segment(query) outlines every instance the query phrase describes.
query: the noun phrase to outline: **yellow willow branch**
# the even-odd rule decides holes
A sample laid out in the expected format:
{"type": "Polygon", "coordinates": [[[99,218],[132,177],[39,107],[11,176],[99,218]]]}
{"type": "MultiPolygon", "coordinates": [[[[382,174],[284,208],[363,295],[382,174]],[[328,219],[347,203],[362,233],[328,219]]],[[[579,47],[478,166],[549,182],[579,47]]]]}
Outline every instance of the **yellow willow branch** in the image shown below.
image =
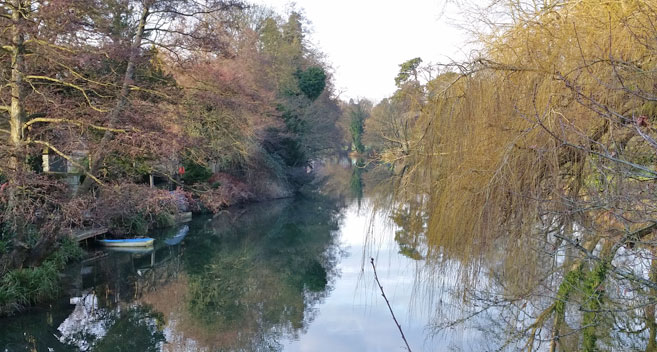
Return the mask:
{"type": "Polygon", "coordinates": [[[63,51],[73,54],[74,54],[78,52],[74,50],[67,47],[57,45],[43,40],[35,39],[30,39],[25,41],[26,44],[30,43],[34,43],[39,44],[57,49],[63,51]]]}
{"type": "Polygon", "coordinates": [[[4,129],[0,129],[0,133],[1,132],[8,134],[10,134],[12,133],[8,130],[4,129]]]}
{"type": "Polygon", "coordinates": [[[33,91],[37,94],[41,95],[43,98],[45,100],[52,104],[54,104],[54,102],[53,100],[49,98],[44,94],[36,87],[34,85],[31,81],[28,81],[29,84],[33,91]]]}
{"type": "Polygon", "coordinates": [[[34,75],[29,75],[25,76],[26,81],[27,80],[33,79],[51,81],[77,90],[81,92],[85,98],[88,104],[93,110],[104,113],[110,111],[105,109],[95,107],[91,101],[85,89],[77,85],[67,82],[54,78],[46,76],[34,75]]]}
{"type": "Polygon", "coordinates": [[[130,91],[139,91],[144,92],[158,96],[168,99],[171,97],[161,92],[159,92],[155,90],[144,88],[132,85],[129,87],[130,91]]]}
{"type": "MultiPolygon", "coordinates": [[[[63,63],[58,63],[58,65],[66,69],[75,77],[91,83],[93,83],[101,86],[110,87],[117,87],[117,85],[112,83],[105,83],[94,80],[91,79],[84,76],[75,70],[71,67],[67,65],[61,64],[63,63]]],[[[106,98],[110,98],[110,96],[104,96],[97,93],[100,96],[106,98]]]]}
{"type": "Polygon", "coordinates": [[[82,127],[87,126],[99,130],[110,131],[120,133],[125,133],[128,131],[124,129],[118,129],[107,127],[100,126],[92,124],[85,124],[81,122],[68,119],[58,118],[35,118],[26,122],[23,126],[23,130],[24,130],[31,125],[35,123],[45,122],[46,123],[67,123],[75,125],[82,127]]]}
{"type": "Polygon", "coordinates": [[[534,322],[529,326],[527,330],[531,330],[528,341],[526,345],[528,352],[532,351],[536,335],[539,328],[543,327],[546,320],[550,318],[556,307],[556,303],[552,303],[548,308],[541,312],[534,322]]]}
{"type": "Polygon", "coordinates": [[[444,156],[451,155],[459,153],[465,153],[469,152],[468,150],[464,150],[465,151],[442,152],[426,153],[419,153],[419,155],[430,157],[435,156],[444,156]]]}
{"type": "Polygon", "coordinates": [[[59,155],[65,159],[70,162],[84,172],[85,175],[93,180],[101,186],[105,185],[96,177],[87,171],[87,169],[82,165],[69,156],[62,152],[51,144],[47,142],[39,140],[29,140],[29,139],[25,142],[29,144],[31,143],[43,145],[52,150],[59,155]]]}
{"type": "Polygon", "coordinates": [[[408,142],[407,140],[397,139],[383,135],[381,135],[377,136],[388,142],[399,144],[403,146],[404,144],[408,142]]]}

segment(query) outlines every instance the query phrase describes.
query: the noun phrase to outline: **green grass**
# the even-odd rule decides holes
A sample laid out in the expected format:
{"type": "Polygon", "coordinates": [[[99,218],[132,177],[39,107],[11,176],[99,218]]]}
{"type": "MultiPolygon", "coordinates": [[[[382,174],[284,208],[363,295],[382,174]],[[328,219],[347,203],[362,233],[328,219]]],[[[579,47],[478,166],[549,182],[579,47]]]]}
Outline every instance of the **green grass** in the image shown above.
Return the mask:
{"type": "Polygon", "coordinates": [[[60,242],[58,249],[51,255],[39,266],[31,268],[24,268],[10,271],[0,279],[0,315],[10,314],[24,307],[48,300],[56,297],[59,292],[60,286],[60,272],[65,268],[66,264],[72,260],[80,259],[84,253],[80,247],[74,241],[66,239],[60,242]]]}

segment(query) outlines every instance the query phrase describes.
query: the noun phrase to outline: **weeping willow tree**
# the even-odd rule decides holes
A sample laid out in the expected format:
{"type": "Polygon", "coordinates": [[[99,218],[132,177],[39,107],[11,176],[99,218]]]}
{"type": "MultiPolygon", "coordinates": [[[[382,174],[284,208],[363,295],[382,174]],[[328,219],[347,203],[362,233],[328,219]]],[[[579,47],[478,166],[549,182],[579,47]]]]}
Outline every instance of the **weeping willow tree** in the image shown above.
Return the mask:
{"type": "Polygon", "coordinates": [[[427,228],[426,241],[441,260],[453,259],[472,262],[471,258],[488,258],[487,264],[478,261],[463,272],[471,290],[484,270],[499,285],[489,292],[485,302],[500,309],[499,320],[509,319],[502,345],[518,341],[529,350],[538,349],[544,340],[551,350],[585,350],[639,348],[655,348],[655,266],[657,214],[656,167],[657,77],[657,2],[644,0],[581,0],[577,1],[498,2],[486,8],[489,13],[503,14],[489,23],[491,30],[479,38],[483,50],[476,60],[455,66],[459,74],[448,73],[427,84],[427,96],[408,150],[392,149],[383,154],[386,161],[402,164],[400,196],[413,201],[420,192],[426,199],[427,228]],[[629,337],[619,338],[610,332],[625,329],[629,337]],[[637,318],[633,326],[619,326],[637,318]]]}

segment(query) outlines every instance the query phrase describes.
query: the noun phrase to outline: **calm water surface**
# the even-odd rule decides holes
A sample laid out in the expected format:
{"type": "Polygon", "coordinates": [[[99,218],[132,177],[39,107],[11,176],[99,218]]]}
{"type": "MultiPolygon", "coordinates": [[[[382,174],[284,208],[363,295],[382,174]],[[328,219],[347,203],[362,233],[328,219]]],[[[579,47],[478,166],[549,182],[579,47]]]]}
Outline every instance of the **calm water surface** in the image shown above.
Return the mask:
{"type": "Polygon", "coordinates": [[[428,326],[437,319],[435,311],[449,311],[450,298],[442,293],[456,283],[447,279],[432,284],[420,283],[418,271],[423,265],[421,242],[409,249],[386,214],[372,212],[367,201],[338,201],[319,198],[269,202],[232,210],[215,217],[200,217],[187,224],[158,234],[155,249],[151,251],[121,252],[92,249],[90,258],[72,267],[66,278],[65,297],[47,307],[35,309],[13,318],[0,320],[0,345],[4,351],[332,351],[403,351],[404,344],[375,283],[369,258],[374,256],[384,289],[414,351],[485,350],[485,341],[477,331],[461,327],[434,335],[428,326]]]}

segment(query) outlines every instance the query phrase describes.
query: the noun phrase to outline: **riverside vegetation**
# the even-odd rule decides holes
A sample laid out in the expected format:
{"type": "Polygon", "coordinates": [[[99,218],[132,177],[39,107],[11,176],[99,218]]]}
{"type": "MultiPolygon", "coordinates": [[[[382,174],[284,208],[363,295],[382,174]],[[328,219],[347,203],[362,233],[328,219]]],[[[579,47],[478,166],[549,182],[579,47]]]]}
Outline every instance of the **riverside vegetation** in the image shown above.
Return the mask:
{"type": "Polygon", "coordinates": [[[655,17],[657,10],[655,1],[579,1],[489,2],[486,7],[462,7],[470,16],[477,49],[467,62],[425,66],[419,58],[404,63],[397,78],[398,92],[376,105],[364,127],[366,144],[377,151],[379,160],[394,170],[396,210],[392,211],[409,254],[426,259],[425,281],[438,278],[456,264],[462,285],[452,293],[463,299],[458,318],[445,319],[449,312],[437,313],[435,331],[465,323],[479,324],[500,349],[565,351],[634,350],[654,351],[657,347],[657,325],[654,308],[657,298],[657,196],[655,192],[657,140],[656,36],[655,17]]]}
{"type": "Polygon", "coordinates": [[[360,200],[367,184],[372,197],[390,212],[400,253],[422,264],[416,285],[432,286],[456,272],[459,285],[450,288],[458,315],[438,309],[432,328],[436,333],[461,324],[475,324],[495,349],[534,351],[657,350],[657,220],[656,216],[657,90],[657,5],[652,0],[552,0],[537,2],[491,1],[482,7],[459,2],[471,28],[476,49],[464,63],[426,64],[418,57],[401,64],[394,95],[374,105],[365,99],[339,104],[332,91],[330,71],[318,52],[304,41],[303,16],[293,11],[286,20],[265,9],[227,1],[202,5],[189,1],[106,1],[99,4],[85,0],[74,2],[14,1],[4,7],[4,105],[6,143],[2,145],[2,250],[0,301],[6,311],[44,298],[56,283],[41,280],[79,254],[63,237],[64,230],[93,223],[128,232],[166,222],[183,198],[193,209],[214,211],[240,200],[285,196],[306,182],[308,162],[336,150],[353,151],[355,168],[334,171],[344,182],[334,185],[335,192],[350,192],[360,200]],[[85,180],[73,195],[59,179],[40,171],[44,148],[75,165],[85,180]],[[164,167],[172,162],[186,166],[185,186],[177,195],[143,186],[144,176],[153,172],[172,177],[175,172],[164,167]],[[89,151],[83,159],[74,157],[80,148],[89,151]],[[73,11],[55,11],[64,4],[73,11]]]}
{"type": "Polygon", "coordinates": [[[284,18],[271,10],[237,1],[109,0],[58,1],[14,0],[0,4],[2,87],[0,91],[0,261],[0,313],[8,313],[56,295],[58,274],[68,260],[79,257],[78,245],[68,240],[68,233],[77,229],[101,226],[108,227],[111,233],[140,235],[152,228],[171,225],[178,211],[215,212],[238,202],[287,197],[309,181],[308,162],[341,149],[342,131],[337,122],[342,110],[332,88],[330,69],[319,51],[306,41],[307,20],[294,8],[284,18]],[[149,187],[149,174],[157,187],[149,187]]]}

